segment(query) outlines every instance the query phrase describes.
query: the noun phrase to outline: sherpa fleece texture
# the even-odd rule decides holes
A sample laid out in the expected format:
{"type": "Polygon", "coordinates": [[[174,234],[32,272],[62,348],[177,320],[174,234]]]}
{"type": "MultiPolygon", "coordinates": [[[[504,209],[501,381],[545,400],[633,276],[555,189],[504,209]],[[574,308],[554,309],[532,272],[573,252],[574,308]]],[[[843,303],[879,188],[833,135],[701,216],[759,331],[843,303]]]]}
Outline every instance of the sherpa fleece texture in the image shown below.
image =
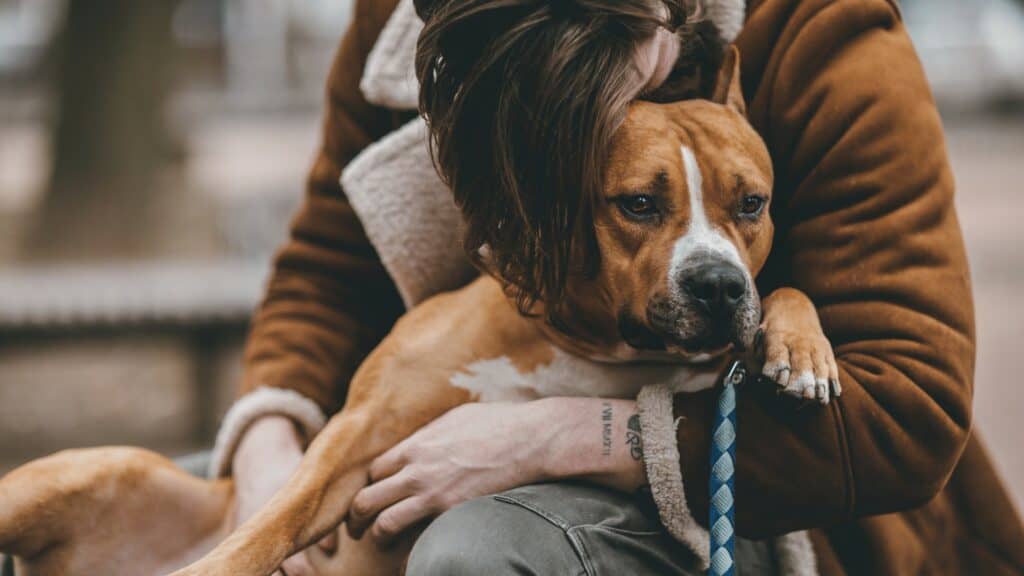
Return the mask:
{"type": "Polygon", "coordinates": [[[225,416],[217,435],[208,471],[209,478],[213,479],[230,475],[233,456],[243,435],[250,425],[258,419],[265,416],[276,415],[288,417],[298,426],[306,445],[322,429],[326,421],[324,414],[314,402],[294,391],[276,388],[262,387],[246,395],[234,403],[225,416]]]}
{"type": "Polygon", "coordinates": [[[392,14],[369,55],[360,88],[368,102],[388,108],[404,110],[418,108],[418,91],[419,85],[415,72],[415,53],[416,45],[423,23],[416,14],[413,0],[401,0],[392,14]]]}
{"type": "Polygon", "coordinates": [[[478,274],[464,255],[461,245],[463,226],[460,214],[447,187],[440,179],[432,163],[427,141],[427,127],[423,119],[417,118],[365,150],[343,172],[342,185],[367,234],[396,285],[407,307],[411,307],[436,294],[463,286],[478,274]]]}
{"type": "MultiPolygon", "coordinates": [[[[413,0],[400,0],[369,55],[360,86],[362,92],[368,102],[393,109],[416,109],[418,104],[418,83],[415,73],[415,47],[423,23],[416,14],[413,0]]],[[[746,0],[704,0],[703,5],[704,15],[715,24],[723,38],[731,43],[738,35],[743,26],[746,9],[746,0]]]]}

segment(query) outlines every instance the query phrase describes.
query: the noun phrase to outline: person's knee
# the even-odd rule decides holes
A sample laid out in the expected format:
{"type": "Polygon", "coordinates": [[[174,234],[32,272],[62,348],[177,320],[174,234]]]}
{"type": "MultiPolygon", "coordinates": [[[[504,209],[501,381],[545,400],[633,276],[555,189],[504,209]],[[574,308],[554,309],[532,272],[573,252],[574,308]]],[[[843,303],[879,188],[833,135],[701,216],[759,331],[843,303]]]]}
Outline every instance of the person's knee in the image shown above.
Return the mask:
{"type": "Polygon", "coordinates": [[[494,542],[494,534],[479,524],[500,504],[489,498],[478,498],[458,506],[443,514],[431,523],[416,542],[410,554],[406,572],[410,576],[455,576],[484,574],[486,570],[496,570],[502,567],[501,542],[494,542]]]}
{"type": "Polygon", "coordinates": [[[409,576],[477,576],[489,574],[502,574],[519,571],[534,563],[522,556],[524,551],[534,558],[572,554],[571,548],[565,551],[556,548],[568,548],[564,534],[531,512],[496,500],[490,496],[469,501],[443,514],[430,524],[417,541],[409,557],[406,572],[409,576]]]}

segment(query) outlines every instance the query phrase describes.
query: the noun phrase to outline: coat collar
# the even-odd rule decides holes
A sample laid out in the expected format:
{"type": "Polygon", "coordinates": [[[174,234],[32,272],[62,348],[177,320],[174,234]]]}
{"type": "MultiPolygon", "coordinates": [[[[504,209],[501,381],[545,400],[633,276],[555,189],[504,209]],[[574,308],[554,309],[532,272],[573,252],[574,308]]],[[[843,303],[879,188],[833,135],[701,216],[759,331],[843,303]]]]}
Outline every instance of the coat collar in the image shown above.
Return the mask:
{"type": "MultiPolygon", "coordinates": [[[[401,0],[387,22],[368,57],[360,87],[367,101],[375,105],[394,109],[409,110],[416,109],[418,105],[418,85],[415,74],[414,62],[417,39],[423,27],[423,23],[416,14],[413,0],[401,0]]],[[[738,35],[745,21],[746,0],[704,0],[704,10],[707,18],[715,24],[726,41],[731,43],[738,35]]]]}

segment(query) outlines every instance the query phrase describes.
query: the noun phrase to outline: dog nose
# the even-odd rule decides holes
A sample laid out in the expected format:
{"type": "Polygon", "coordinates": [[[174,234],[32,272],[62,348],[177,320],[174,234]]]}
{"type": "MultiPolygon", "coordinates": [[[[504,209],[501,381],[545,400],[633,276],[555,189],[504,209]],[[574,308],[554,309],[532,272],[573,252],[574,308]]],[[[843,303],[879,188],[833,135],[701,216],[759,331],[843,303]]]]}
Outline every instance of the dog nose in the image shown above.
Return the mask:
{"type": "Polygon", "coordinates": [[[747,283],[744,275],[736,267],[726,264],[706,264],[690,272],[682,282],[684,290],[693,298],[705,306],[708,312],[714,316],[725,316],[733,314],[746,293],[747,283]]]}

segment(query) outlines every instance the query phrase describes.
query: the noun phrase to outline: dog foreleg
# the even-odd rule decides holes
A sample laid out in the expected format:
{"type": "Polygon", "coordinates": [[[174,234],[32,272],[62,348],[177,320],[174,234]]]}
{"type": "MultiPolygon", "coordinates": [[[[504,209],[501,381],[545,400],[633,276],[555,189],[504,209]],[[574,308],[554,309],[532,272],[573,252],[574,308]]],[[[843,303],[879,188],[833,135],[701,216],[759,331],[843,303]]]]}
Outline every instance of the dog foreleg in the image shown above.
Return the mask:
{"type": "Polygon", "coordinates": [[[331,420],[311,444],[294,476],[268,504],[202,560],[178,572],[174,576],[263,576],[272,572],[289,556],[313,544],[341,523],[355,494],[368,481],[368,469],[372,460],[451,408],[470,400],[468,393],[444,383],[419,383],[412,389],[402,386],[391,376],[371,379],[371,386],[353,384],[346,408],[331,420]]]}

